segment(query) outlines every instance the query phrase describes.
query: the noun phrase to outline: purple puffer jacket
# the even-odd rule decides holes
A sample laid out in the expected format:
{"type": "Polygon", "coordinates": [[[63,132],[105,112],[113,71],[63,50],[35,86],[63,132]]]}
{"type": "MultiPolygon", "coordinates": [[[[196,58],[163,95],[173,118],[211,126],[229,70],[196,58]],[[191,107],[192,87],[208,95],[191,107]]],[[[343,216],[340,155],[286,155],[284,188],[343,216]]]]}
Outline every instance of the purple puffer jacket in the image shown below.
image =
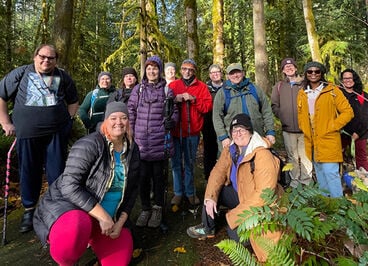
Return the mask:
{"type": "MultiPolygon", "coordinates": [[[[174,151],[172,138],[169,132],[165,131],[164,122],[165,91],[166,80],[162,79],[156,84],[149,83],[145,78],[141,84],[136,85],[132,91],[128,103],[129,119],[130,125],[133,131],[135,140],[139,147],[141,159],[143,160],[152,161],[167,159],[165,151],[169,151],[169,155],[172,156],[174,151]]],[[[175,106],[172,118],[176,122],[178,119],[178,112],[175,106]]],[[[167,97],[174,97],[172,90],[168,88],[167,93],[167,97]]]]}

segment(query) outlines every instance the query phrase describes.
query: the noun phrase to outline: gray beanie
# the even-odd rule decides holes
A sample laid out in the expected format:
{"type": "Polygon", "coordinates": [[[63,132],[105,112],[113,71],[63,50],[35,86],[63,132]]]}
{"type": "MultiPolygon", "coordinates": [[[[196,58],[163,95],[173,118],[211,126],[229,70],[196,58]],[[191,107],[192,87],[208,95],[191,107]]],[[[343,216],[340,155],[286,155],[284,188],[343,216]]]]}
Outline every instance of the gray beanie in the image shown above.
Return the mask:
{"type": "Polygon", "coordinates": [[[164,67],[165,71],[167,69],[165,68],[172,67],[176,70],[176,64],[172,62],[168,62],[166,63],[165,63],[164,67]]]}
{"type": "Polygon", "coordinates": [[[122,102],[113,101],[113,102],[108,103],[106,107],[105,114],[105,119],[107,119],[112,113],[117,112],[122,112],[126,114],[126,115],[130,115],[128,114],[128,110],[126,104],[122,102]]]}
{"type": "Polygon", "coordinates": [[[304,72],[306,72],[309,68],[314,67],[319,68],[324,75],[326,73],[326,69],[324,65],[318,62],[314,61],[311,62],[308,62],[304,67],[304,72]]]}
{"type": "Polygon", "coordinates": [[[109,72],[103,71],[99,73],[98,78],[98,82],[99,82],[101,77],[105,75],[109,76],[111,80],[112,78],[112,74],[109,72]]]}

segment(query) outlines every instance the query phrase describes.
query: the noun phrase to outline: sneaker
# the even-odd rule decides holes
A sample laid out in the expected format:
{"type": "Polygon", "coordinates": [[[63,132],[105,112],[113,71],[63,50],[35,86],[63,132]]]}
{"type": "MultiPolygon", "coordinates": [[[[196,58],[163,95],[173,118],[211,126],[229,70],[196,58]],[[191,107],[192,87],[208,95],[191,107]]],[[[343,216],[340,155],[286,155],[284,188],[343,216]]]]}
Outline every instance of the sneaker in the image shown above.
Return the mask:
{"type": "Polygon", "coordinates": [[[200,203],[200,202],[199,198],[195,195],[191,196],[188,196],[189,203],[192,205],[199,205],[200,203]]]}
{"type": "Polygon", "coordinates": [[[195,238],[199,240],[204,240],[208,238],[214,238],[215,236],[215,231],[206,229],[204,225],[202,224],[198,224],[200,225],[193,226],[188,228],[187,231],[188,236],[192,237],[190,238],[195,238]]]}
{"type": "Polygon", "coordinates": [[[147,225],[148,221],[151,216],[152,212],[151,210],[145,210],[147,211],[142,211],[140,215],[137,220],[136,225],[136,226],[141,227],[145,227],[147,225]]]}
{"type": "Polygon", "coordinates": [[[152,214],[148,222],[148,227],[153,228],[158,228],[156,227],[160,226],[162,218],[162,207],[155,205],[152,208],[152,214]]]}
{"type": "Polygon", "coordinates": [[[171,205],[180,205],[180,204],[182,200],[182,196],[178,195],[174,195],[174,196],[171,201],[171,205]]]}

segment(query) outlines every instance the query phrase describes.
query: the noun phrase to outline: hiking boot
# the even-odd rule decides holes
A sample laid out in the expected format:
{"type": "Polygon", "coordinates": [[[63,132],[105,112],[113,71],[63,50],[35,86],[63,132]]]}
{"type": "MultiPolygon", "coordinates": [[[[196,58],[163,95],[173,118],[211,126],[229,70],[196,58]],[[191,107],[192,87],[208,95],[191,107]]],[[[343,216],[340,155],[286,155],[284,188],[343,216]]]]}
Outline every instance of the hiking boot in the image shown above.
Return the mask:
{"type": "Polygon", "coordinates": [[[32,209],[25,210],[25,211],[22,218],[19,231],[21,233],[25,233],[33,230],[33,217],[35,209],[34,208],[32,209]]]}
{"type": "Polygon", "coordinates": [[[191,196],[188,196],[189,203],[192,205],[199,205],[200,203],[200,202],[199,198],[195,195],[191,196]]]}
{"type": "Polygon", "coordinates": [[[148,222],[148,227],[153,228],[158,228],[156,227],[160,226],[162,218],[162,207],[155,205],[152,208],[152,214],[148,222]]]}
{"type": "Polygon", "coordinates": [[[190,238],[195,238],[199,240],[204,240],[208,238],[214,238],[215,236],[215,230],[210,230],[206,228],[205,227],[203,224],[198,224],[200,225],[193,226],[188,228],[187,231],[188,236],[192,237],[190,238]]]}
{"type": "Polygon", "coordinates": [[[178,195],[174,195],[174,196],[171,201],[171,205],[180,205],[180,204],[182,200],[182,196],[178,195]]]}
{"type": "Polygon", "coordinates": [[[152,212],[151,210],[145,210],[147,211],[142,211],[140,215],[137,220],[136,225],[136,226],[141,227],[145,227],[147,225],[148,221],[151,216],[152,212]]]}

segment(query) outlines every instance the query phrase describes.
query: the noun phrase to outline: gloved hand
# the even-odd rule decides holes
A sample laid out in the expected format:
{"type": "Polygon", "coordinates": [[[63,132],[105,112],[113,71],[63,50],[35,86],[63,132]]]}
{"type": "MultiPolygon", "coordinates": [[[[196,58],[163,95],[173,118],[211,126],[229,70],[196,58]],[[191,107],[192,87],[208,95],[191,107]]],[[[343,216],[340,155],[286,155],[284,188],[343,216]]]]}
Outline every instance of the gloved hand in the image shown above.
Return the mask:
{"type": "Polygon", "coordinates": [[[174,120],[170,118],[171,119],[165,119],[164,124],[165,130],[170,130],[174,128],[176,124],[174,120]]]}

